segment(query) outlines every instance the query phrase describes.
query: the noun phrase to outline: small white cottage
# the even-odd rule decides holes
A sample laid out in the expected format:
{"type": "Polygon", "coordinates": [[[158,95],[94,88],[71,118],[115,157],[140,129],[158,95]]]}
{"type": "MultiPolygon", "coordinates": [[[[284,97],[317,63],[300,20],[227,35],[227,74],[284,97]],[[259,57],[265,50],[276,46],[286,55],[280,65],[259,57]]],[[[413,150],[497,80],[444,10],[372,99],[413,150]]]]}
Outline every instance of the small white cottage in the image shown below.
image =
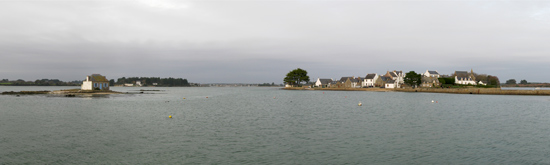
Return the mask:
{"type": "Polygon", "coordinates": [[[82,85],[81,90],[109,90],[109,82],[107,78],[106,80],[106,77],[99,74],[92,74],[91,76],[87,76],[85,81],[83,81],[82,85]]]}

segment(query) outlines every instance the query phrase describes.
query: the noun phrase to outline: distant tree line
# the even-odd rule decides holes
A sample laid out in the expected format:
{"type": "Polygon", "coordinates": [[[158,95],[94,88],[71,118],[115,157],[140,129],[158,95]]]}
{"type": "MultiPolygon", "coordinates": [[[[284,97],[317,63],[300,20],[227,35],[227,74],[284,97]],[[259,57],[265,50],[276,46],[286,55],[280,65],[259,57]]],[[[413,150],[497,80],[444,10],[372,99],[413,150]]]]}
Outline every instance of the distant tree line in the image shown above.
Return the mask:
{"type": "Polygon", "coordinates": [[[125,78],[127,77],[121,77],[123,78],[118,78],[116,82],[112,79],[110,80],[110,84],[113,85],[135,84],[139,81],[143,86],[166,86],[170,87],[175,86],[191,86],[188,81],[187,79],[180,78],[176,78],[168,77],[170,78],[150,77],[131,77],[125,78]]]}
{"type": "MultiPolygon", "coordinates": [[[[109,82],[110,86],[118,85],[131,84],[135,84],[138,80],[144,86],[165,86],[169,87],[176,86],[191,86],[187,79],[180,78],[176,78],[168,77],[170,78],[148,77],[131,77],[127,78],[123,77],[116,80],[112,79],[109,82]]],[[[82,81],[77,80],[68,82],[61,81],[57,79],[41,79],[34,81],[27,81],[20,79],[11,81],[8,79],[3,79],[0,81],[0,85],[9,86],[78,86],[82,85],[82,81]]]]}
{"type": "Polygon", "coordinates": [[[281,84],[275,84],[273,81],[272,83],[268,83],[258,84],[258,86],[284,86],[281,84]]]}
{"type": "MultiPolygon", "coordinates": [[[[507,80],[505,84],[510,85],[516,85],[517,83],[518,82],[514,79],[511,79],[507,80]]],[[[528,81],[524,79],[522,80],[521,80],[519,84],[529,84],[531,83],[527,82],[528,81]]]]}
{"type": "Polygon", "coordinates": [[[80,86],[82,82],[83,81],[75,81],[67,82],[61,81],[57,79],[43,79],[32,81],[27,81],[20,79],[12,81],[11,81],[8,79],[3,79],[0,81],[0,85],[9,86],[80,86]]]}
{"type": "Polygon", "coordinates": [[[550,83],[533,82],[529,82],[526,80],[524,79],[519,81],[521,82],[517,83],[516,79],[508,79],[503,85],[503,86],[508,87],[550,87],[550,83]]]}

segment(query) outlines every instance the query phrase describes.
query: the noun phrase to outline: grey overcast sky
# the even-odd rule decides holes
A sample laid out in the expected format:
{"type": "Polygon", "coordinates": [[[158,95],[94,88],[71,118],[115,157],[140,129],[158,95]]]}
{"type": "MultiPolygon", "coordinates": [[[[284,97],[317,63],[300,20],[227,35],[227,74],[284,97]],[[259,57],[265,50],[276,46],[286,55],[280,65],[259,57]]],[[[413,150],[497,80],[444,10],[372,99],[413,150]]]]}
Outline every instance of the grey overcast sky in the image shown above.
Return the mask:
{"type": "Polygon", "coordinates": [[[498,76],[502,82],[512,78],[518,80],[525,79],[530,82],[550,82],[550,1],[419,1],[325,0],[321,1],[305,0],[276,0],[264,1],[242,0],[189,0],[100,0],[96,1],[82,0],[0,0],[0,78],[34,80],[43,78],[58,79],[65,81],[82,80],[87,74],[100,73],[111,79],[126,77],[180,77],[196,83],[282,83],[284,76],[293,69],[300,68],[307,70],[311,79],[324,78],[339,78],[343,76],[364,76],[368,73],[382,74],[389,70],[416,71],[436,70],[443,74],[450,74],[456,70],[470,71],[498,76]]]}

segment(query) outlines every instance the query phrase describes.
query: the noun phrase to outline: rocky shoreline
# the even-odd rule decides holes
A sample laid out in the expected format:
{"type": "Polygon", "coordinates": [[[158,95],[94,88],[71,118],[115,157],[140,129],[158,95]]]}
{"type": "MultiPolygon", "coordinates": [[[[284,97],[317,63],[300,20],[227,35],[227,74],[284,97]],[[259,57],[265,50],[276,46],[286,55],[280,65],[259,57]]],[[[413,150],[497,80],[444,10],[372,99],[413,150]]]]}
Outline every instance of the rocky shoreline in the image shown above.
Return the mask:
{"type": "Polygon", "coordinates": [[[18,95],[16,96],[23,95],[30,95],[43,94],[60,95],[64,95],[67,97],[73,97],[79,95],[101,95],[118,94],[122,94],[124,93],[115,91],[107,90],[100,90],[102,91],[90,90],[70,89],[66,89],[68,90],[47,91],[49,90],[33,91],[17,91],[19,92],[13,91],[7,91],[0,93],[3,95],[18,95]]]}
{"type": "Polygon", "coordinates": [[[400,88],[396,89],[376,88],[314,88],[292,87],[285,87],[284,90],[317,90],[340,91],[365,91],[388,92],[416,92],[439,93],[464,94],[473,94],[496,95],[546,95],[546,96],[550,95],[550,90],[503,90],[499,88],[413,88],[400,88]]]}

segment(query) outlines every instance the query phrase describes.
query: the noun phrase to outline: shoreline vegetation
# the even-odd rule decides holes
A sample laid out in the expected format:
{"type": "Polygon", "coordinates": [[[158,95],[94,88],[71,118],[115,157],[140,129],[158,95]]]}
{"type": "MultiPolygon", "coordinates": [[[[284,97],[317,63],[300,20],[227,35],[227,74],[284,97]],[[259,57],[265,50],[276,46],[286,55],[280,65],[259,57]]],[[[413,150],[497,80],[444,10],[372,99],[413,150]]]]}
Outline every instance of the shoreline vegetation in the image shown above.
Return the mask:
{"type": "Polygon", "coordinates": [[[282,90],[313,90],[336,91],[363,91],[386,92],[415,92],[436,93],[440,93],[463,94],[473,94],[494,95],[550,95],[550,90],[503,90],[499,88],[413,88],[398,88],[394,89],[378,88],[319,88],[297,87],[286,87],[282,90]]]}

